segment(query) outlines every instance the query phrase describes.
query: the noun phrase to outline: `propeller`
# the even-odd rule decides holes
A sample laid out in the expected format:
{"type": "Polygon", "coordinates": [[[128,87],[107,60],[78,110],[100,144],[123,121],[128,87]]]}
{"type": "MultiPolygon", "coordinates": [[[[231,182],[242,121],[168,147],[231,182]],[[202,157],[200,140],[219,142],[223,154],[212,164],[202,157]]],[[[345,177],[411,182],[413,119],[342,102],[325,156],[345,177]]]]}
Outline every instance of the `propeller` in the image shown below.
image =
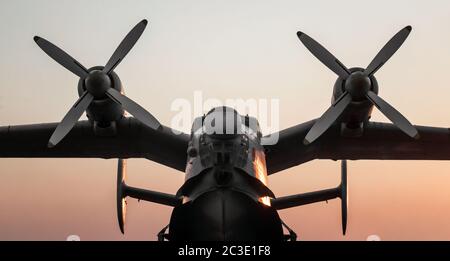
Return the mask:
{"type": "Polygon", "coordinates": [[[108,98],[120,105],[133,116],[144,124],[153,129],[158,129],[161,125],[155,117],[138,104],[112,87],[112,83],[110,78],[110,74],[124,58],[132,48],[142,34],[148,22],[145,19],[140,22],[126,35],[102,70],[94,70],[90,71],[64,51],[45,39],[38,36],[34,36],[34,41],[44,52],[61,65],[85,81],[86,90],[76,102],[58,125],[49,140],[48,147],[52,147],[59,143],[70,131],[84,112],[89,106],[93,100],[108,98]]]}
{"type": "Polygon", "coordinates": [[[337,119],[352,101],[358,102],[359,101],[368,100],[375,106],[395,125],[409,136],[418,140],[419,135],[414,126],[399,112],[388,103],[372,91],[372,83],[371,78],[375,72],[379,70],[401,46],[408,36],[412,29],[411,26],[406,26],[391,38],[383,48],[377,54],[365,70],[358,70],[351,72],[340,61],[321,45],[303,32],[298,32],[297,34],[300,40],[310,52],[326,66],[340,77],[344,82],[344,92],[332,105],[315,123],[305,137],[304,144],[307,145],[311,143],[321,136],[337,119]]]}

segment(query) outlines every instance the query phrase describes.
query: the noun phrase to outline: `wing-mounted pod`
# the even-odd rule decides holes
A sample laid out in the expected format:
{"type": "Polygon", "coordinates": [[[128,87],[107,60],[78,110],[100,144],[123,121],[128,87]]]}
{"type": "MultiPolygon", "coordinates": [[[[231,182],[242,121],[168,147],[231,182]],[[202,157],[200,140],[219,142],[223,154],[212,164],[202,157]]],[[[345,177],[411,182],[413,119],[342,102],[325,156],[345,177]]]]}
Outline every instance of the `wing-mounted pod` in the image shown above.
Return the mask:
{"type": "Polygon", "coordinates": [[[347,161],[342,159],[341,164],[341,184],[337,188],[339,192],[339,196],[341,200],[341,208],[342,226],[342,230],[344,236],[346,233],[347,221],[348,213],[347,215],[348,209],[348,199],[347,178],[347,161]]]}
{"type": "Polygon", "coordinates": [[[276,198],[271,201],[272,206],[278,210],[300,206],[313,203],[331,200],[339,197],[341,201],[342,231],[345,236],[347,224],[348,199],[347,186],[347,163],[345,159],[341,163],[341,184],[335,188],[305,193],[276,198]]]}
{"type": "Polygon", "coordinates": [[[118,159],[117,186],[117,212],[119,227],[122,233],[124,233],[124,228],[126,220],[126,216],[127,204],[126,198],[129,197],[137,199],[156,203],[174,207],[182,203],[181,199],[174,195],[148,190],[133,187],[126,185],[126,159],[118,159]]]}
{"type": "Polygon", "coordinates": [[[117,212],[119,227],[121,232],[124,233],[124,226],[126,219],[126,215],[127,205],[125,192],[126,188],[126,160],[122,159],[119,159],[118,162],[117,183],[117,212]]]}

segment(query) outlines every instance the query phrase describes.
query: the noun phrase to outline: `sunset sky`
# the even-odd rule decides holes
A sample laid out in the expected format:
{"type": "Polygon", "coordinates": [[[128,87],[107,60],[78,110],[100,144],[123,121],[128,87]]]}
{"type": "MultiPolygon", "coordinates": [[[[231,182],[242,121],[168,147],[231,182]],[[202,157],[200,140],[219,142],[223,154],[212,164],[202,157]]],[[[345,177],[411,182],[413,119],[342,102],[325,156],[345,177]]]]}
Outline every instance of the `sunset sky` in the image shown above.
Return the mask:
{"type": "MultiPolygon", "coordinates": [[[[77,98],[77,77],[48,57],[32,40],[35,35],[42,36],[62,48],[87,67],[105,64],[126,33],[143,18],[150,20],[146,30],[133,49],[116,70],[124,86],[126,94],[151,112],[165,125],[169,125],[176,112],[169,110],[173,101],[178,98],[193,100],[194,90],[202,91],[204,97],[225,100],[231,98],[280,99],[280,130],[318,117],[328,108],[336,75],[318,61],[298,40],[296,32],[300,30],[317,39],[348,67],[366,67],[382,46],[399,30],[407,25],[412,25],[413,31],[402,47],[376,75],[381,96],[393,105],[414,124],[450,127],[450,84],[448,79],[450,68],[450,2],[445,0],[419,1],[211,1],[137,1],[1,0],[0,5],[0,126],[60,121],[77,98]]],[[[79,235],[82,240],[155,240],[157,232],[168,223],[172,208],[129,199],[126,235],[120,234],[116,214],[116,159],[0,159],[0,240],[64,240],[70,235],[79,235]]],[[[340,199],[279,211],[282,219],[297,232],[300,240],[364,240],[371,235],[377,235],[383,240],[450,240],[450,162],[432,161],[349,161],[349,219],[346,237],[341,235],[340,199]]],[[[339,184],[340,163],[328,160],[316,160],[269,177],[269,186],[277,196],[286,195],[333,187],[339,184]]],[[[183,184],[184,174],[147,160],[131,159],[128,163],[128,184],[173,194],[183,184]]],[[[386,118],[374,109],[372,120],[386,122],[386,118]]]]}

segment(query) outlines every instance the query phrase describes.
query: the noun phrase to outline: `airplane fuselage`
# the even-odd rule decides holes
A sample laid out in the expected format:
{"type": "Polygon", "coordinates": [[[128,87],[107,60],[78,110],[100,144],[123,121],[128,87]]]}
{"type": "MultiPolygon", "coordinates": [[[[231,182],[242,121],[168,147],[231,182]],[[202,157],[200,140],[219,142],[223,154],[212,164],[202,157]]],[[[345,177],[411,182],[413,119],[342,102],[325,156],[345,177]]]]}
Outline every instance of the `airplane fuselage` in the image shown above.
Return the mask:
{"type": "Polygon", "coordinates": [[[183,198],[183,204],[174,208],[169,227],[170,240],[283,240],[283,234],[281,221],[276,210],[270,206],[270,200],[274,195],[267,186],[267,174],[264,150],[261,144],[261,133],[256,119],[246,116],[239,115],[235,110],[225,107],[219,107],[212,110],[206,115],[195,119],[191,133],[191,140],[188,146],[188,156],[186,170],[186,179],[184,184],[177,193],[177,197],[183,198]]]}

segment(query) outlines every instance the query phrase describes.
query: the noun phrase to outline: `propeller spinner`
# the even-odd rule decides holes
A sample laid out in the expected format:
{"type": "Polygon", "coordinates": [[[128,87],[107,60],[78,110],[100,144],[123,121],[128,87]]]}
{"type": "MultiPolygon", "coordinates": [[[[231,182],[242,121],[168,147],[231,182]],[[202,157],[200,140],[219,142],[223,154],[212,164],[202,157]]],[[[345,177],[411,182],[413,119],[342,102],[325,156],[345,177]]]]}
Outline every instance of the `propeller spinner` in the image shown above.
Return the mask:
{"type": "Polygon", "coordinates": [[[112,82],[110,76],[111,73],[129,52],[142,34],[148,22],[145,19],[140,22],[126,35],[102,70],[95,70],[89,71],[75,59],[58,47],[41,37],[35,36],[34,40],[41,49],[53,59],[67,69],[84,80],[86,90],[75,103],[59,124],[53,133],[48,143],[48,147],[52,147],[59,143],[70,131],[84,112],[89,106],[94,99],[103,99],[107,97],[118,104],[140,121],[152,129],[158,129],[161,125],[155,117],[138,104],[112,87],[112,82]]]}
{"type": "Polygon", "coordinates": [[[394,124],[400,129],[412,138],[418,139],[419,135],[417,131],[411,123],[399,112],[388,103],[380,97],[372,89],[372,83],[371,79],[374,73],[380,69],[401,46],[408,36],[412,29],[411,26],[407,26],[394,35],[378,53],[365,70],[357,70],[352,72],[325,48],[309,36],[302,32],[298,32],[297,35],[306,48],[327,67],[343,79],[345,91],[319,119],[315,123],[305,137],[304,142],[307,146],[321,136],[337,119],[343,112],[351,102],[356,101],[368,100],[375,106],[394,124]]]}

